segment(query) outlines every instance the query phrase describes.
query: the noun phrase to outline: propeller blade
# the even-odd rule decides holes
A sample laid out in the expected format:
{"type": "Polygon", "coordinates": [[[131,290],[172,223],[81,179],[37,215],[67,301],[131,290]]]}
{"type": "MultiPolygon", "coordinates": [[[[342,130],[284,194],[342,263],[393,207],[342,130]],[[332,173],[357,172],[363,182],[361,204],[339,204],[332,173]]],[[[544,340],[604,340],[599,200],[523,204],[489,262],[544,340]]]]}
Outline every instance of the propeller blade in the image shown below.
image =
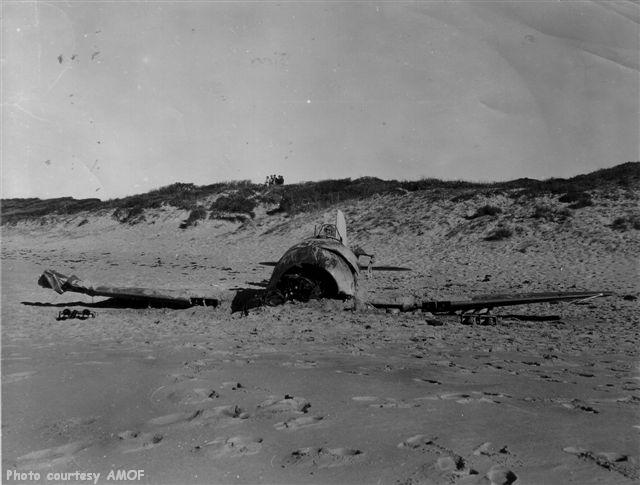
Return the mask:
{"type": "MultiPolygon", "coordinates": [[[[405,267],[393,266],[382,265],[380,266],[374,266],[373,265],[372,270],[377,271],[412,271],[412,269],[410,268],[405,267]]],[[[368,269],[368,266],[364,265],[359,265],[360,269],[364,270],[368,269]]]]}

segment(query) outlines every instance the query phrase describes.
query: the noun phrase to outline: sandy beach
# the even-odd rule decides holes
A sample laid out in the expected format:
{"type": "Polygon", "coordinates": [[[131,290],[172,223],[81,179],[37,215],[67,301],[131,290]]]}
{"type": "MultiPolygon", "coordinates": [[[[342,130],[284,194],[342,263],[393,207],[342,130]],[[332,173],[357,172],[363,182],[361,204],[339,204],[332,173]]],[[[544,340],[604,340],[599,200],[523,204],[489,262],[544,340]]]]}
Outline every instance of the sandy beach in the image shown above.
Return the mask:
{"type": "Polygon", "coordinates": [[[210,219],[184,231],[177,228],[188,213],[167,207],[148,212],[146,222],[135,225],[120,224],[107,213],[87,213],[2,226],[2,483],[35,483],[19,473],[40,473],[39,483],[108,483],[109,472],[143,470],[143,475],[130,474],[128,482],[156,484],[200,483],[567,484],[631,484],[640,479],[640,377],[638,365],[638,259],[640,248],[636,230],[614,231],[609,227],[613,215],[637,211],[637,196],[594,197],[595,202],[561,223],[530,218],[531,207],[502,195],[482,195],[454,201],[444,192],[423,191],[410,194],[386,195],[339,205],[346,215],[352,241],[374,251],[380,264],[409,266],[412,272],[379,271],[360,281],[367,296],[388,297],[410,294],[430,299],[506,292],[608,290],[615,294],[583,305],[547,304],[504,308],[496,326],[461,325],[456,315],[425,316],[421,311],[395,314],[369,308],[354,313],[352,302],[318,300],[232,313],[227,299],[218,308],[198,307],[180,310],[100,304],[101,299],[72,294],[59,295],[36,285],[37,277],[48,267],[93,281],[118,285],[192,289],[203,294],[228,296],[240,288],[260,288],[273,270],[259,262],[276,261],[291,244],[313,233],[313,225],[333,219],[336,207],[290,217],[260,214],[245,224],[210,219]],[[505,241],[485,241],[482,237],[498,223],[513,226],[515,235],[505,241]],[[63,308],[92,310],[96,318],[56,321],[63,308]],[[485,202],[503,209],[498,217],[465,218],[485,202]]]}

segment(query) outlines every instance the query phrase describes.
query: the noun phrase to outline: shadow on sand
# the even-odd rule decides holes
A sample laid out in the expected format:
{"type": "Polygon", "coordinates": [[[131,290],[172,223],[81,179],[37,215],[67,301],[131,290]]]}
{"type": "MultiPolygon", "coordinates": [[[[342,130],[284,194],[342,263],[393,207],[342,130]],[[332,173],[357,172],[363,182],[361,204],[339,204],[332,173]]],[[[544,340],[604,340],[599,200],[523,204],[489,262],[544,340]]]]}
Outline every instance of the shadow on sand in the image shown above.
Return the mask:
{"type": "MultiPolygon", "coordinates": [[[[172,309],[186,309],[195,306],[205,306],[214,308],[220,306],[220,301],[216,300],[197,301],[192,304],[183,304],[173,301],[153,301],[109,298],[102,301],[96,302],[74,301],[59,303],[21,301],[21,303],[28,306],[62,308],[71,307],[126,309],[145,309],[150,308],[159,309],[163,308],[172,309]]],[[[265,289],[245,288],[237,288],[231,303],[231,313],[240,312],[244,315],[248,315],[249,310],[266,305],[275,306],[285,302],[279,293],[268,293],[265,289]]],[[[560,315],[534,315],[512,314],[502,314],[499,318],[523,321],[536,321],[540,322],[561,320],[560,315]]]]}
{"type": "MultiPolygon", "coordinates": [[[[185,303],[168,300],[152,300],[119,298],[113,297],[98,302],[72,301],[59,303],[41,302],[22,301],[21,304],[28,306],[61,308],[70,307],[101,308],[106,309],[110,308],[115,309],[143,309],[152,308],[185,309],[197,306],[216,307],[220,306],[220,301],[216,299],[192,299],[191,303],[185,303]]],[[[266,297],[267,292],[263,289],[245,288],[237,288],[231,303],[231,312],[242,312],[246,315],[249,310],[267,304],[266,297]]],[[[271,302],[271,304],[276,304],[279,302],[271,302]]]]}
{"type": "Polygon", "coordinates": [[[265,289],[241,288],[237,290],[231,304],[231,313],[240,312],[247,316],[249,310],[255,308],[265,305],[276,305],[284,302],[285,301],[273,301],[274,299],[267,298],[268,293],[265,289]]]}
{"type": "MultiPolygon", "coordinates": [[[[23,301],[21,303],[28,306],[47,307],[75,307],[98,308],[129,309],[163,308],[176,309],[184,309],[189,308],[194,305],[188,305],[175,302],[170,302],[137,300],[114,298],[109,298],[103,301],[95,302],[75,301],[60,303],[35,302],[23,301]]],[[[214,307],[218,305],[207,305],[214,307]]]]}

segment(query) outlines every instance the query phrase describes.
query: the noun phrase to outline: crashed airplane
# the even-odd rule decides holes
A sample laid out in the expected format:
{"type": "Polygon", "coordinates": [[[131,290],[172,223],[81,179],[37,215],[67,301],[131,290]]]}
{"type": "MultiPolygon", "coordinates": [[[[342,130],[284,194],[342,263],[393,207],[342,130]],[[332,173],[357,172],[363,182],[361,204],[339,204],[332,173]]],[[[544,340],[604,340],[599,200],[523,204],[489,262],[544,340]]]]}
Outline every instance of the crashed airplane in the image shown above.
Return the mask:
{"type": "Polygon", "coordinates": [[[276,264],[267,287],[267,293],[274,302],[279,298],[283,301],[297,299],[304,301],[314,298],[350,298],[355,297],[360,270],[358,258],[347,244],[346,225],[343,213],[338,210],[336,225],[324,224],[315,231],[314,237],[309,238],[289,248],[276,264]]]}
{"type": "MultiPolygon", "coordinates": [[[[359,256],[369,257],[368,269],[409,270],[401,267],[372,267],[373,256],[359,249],[355,250],[349,248],[344,214],[338,210],[335,224],[322,224],[313,236],[289,248],[277,263],[262,263],[275,266],[266,288],[260,292],[253,292],[249,304],[246,300],[240,307],[232,305],[232,311],[239,309],[245,310],[262,305],[276,305],[293,300],[306,301],[319,298],[354,299],[358,303],[358,281],[362,269],[367,267],[360,264],[359,256]]],[[[408,297],[391,300],[372,300],[367,303],[373,307],[402,311],[420,310],[433,313],[458,313],[463,323],[491,322],[494,317],[489,315],[490,310],[497,307],[559,301],[582,302],[612,294],[604,291],[585,291],[579,292],[528,293],[478,296],[463,300],[420,301],[413,297],[408,297]]],[[[182,291],[97,285],[74,276],[67,276],[52,270],[47,270],[39,277],[38,284],[45,288],[50,288],[60,294],[67,291],[134,302],[151,306],[187,307],[198,305],[218,307],[223,297],[197,295],[182,291]]]]}

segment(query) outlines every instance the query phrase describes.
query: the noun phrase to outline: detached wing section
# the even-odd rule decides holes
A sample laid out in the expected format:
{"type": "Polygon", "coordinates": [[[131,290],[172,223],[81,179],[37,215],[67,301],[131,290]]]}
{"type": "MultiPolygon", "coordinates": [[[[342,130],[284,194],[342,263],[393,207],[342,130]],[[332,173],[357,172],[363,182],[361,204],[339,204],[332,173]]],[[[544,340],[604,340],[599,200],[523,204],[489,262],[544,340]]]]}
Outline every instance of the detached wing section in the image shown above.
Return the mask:
{"type": "Polygon", "coordinates": [[[217,306],[220,302],[220,298],[215,298],[192,295],[185,291],[177,290],[151,289],[145,288],[99,285],[81,279],[74,275],[68,276],[53,270],[45,270],[38,280],[38,284],[44,288],[50,288],[60,294],[68,291],[93,296],[99,296],[125,300],[147,302],[152,305],[176,306],[185,307],[197,305],[217,306]]]}
{"type": "Polygon", "coordinates": [[[613,295],[611,292],[599,291],[587,291],[583,292],[557,292],[535,293],[507,294],[485,295],[473,297],[467,300],[418,301],[412,298],[403,298],[391,301],[374,301],[370,303],[374,306],[381,308],[397,308],[403,311],[407,311],[419,309],[435,313],[442,313],[483,309],[491,309],[496,307],[522,305],[548,302],[565,301],[578,303],[601,297],[613,295]]]}
{"type": "Polygon", "coordinates": [[[578,303],[600,297],[606,296],[610,296],[611,292],[594,291],[588,292],[557,292],[535,293],[508,294],[485,295],[473,297],[469,300],[442,302],[423,302],[423,310],[425,305],[434,304],[448,304],[451,309],[446,311],[482,309],[489,309],[497,307],[521,305],[549,302],[566,301],[578,303]]]}

